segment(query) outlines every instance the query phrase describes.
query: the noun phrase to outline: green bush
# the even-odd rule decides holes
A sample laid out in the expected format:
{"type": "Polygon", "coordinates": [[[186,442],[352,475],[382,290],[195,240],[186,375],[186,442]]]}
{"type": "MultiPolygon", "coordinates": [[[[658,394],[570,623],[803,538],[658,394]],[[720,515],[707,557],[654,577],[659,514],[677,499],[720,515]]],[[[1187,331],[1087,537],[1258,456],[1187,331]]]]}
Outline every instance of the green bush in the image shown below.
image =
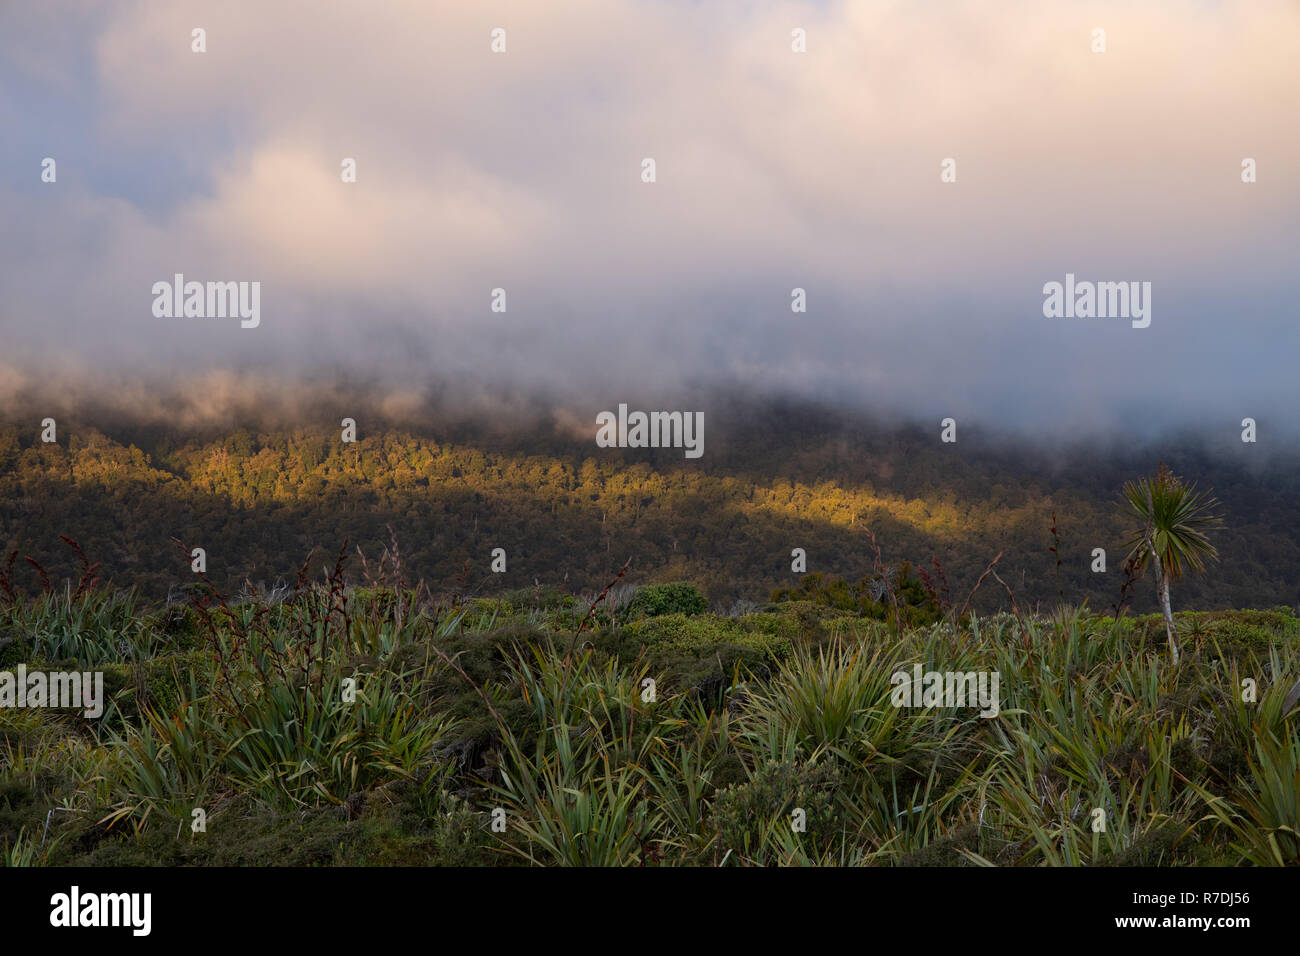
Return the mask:
{"type": "Polygon", "coordinates": [[[210,668],[206,652],[196,650],[185,653],[152,659],[144,664],[146,692],[149,706],[167,714],[173,714],[185,700],[189,700],[195,688],[191,687],[192,678],[197,678],[199,688],[207,685],[210,668]]]}
{"type": "Polygon", "coordinates": [[[784,632],[777,626],[756,627],[753,622],[768,617],[764,615],[752,615],[740,620],[710,616],[691,617],[684,613],[673,613],[635,621],[627,627],[626,632],[629,638],[651,647],[684,650],[699,650],[727,646],[746,648],[771,656],[781,657],[788,653],[792,636],[788,627],[784,632]]]}
{"type": "Polygon", "coordinates": [[[17,630],[0,631],[0,669],[7,670],[30,659],[32,649],[30,643],[17,630]]]}
{"type": "Polygon", "coordinates": [[[640,590],[628,605],[626,611],[626,618],[631,620],[640,617],[651,617],[670,614],[684,614],[688,615],[703,614],[707,609],[705,598],[696,586],[687,582],[673,582],[669,583],[648,585],[640,590]]]}
{"type": "Polygon", "coordinates": [[[790,832],[793,811],[802,809],[806,831],[803,836],[813,853],[825,852],[833,846],[843,823],[837,818],[834,793],[843,784],[839,770],[830,764],[767,761],[748,782],[723,789],[718,794],[712,808],[712,823],[718,834],[721,852],[731,851],[738,863],[764,865],[777,864],[778,833],[790,832]]]}

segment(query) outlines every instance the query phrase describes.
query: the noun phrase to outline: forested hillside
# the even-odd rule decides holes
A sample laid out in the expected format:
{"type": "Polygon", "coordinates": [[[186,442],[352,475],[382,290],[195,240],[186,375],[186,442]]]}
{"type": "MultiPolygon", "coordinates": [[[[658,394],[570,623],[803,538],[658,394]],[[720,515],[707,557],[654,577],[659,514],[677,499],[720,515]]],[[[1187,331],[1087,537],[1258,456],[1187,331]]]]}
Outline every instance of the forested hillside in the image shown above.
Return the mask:
{"type": "MultiPolygon", "coordinates": [[[[315,574],[349,542],[349,574],[363,574],[358,545],[372,566],[396,537],[404,579],[485,594],[542,584],[598,589],[631,557],[627,582],[690,578],[719,607],[741,598],[759,602],[804,580],[791,571],[791,549],[805,548],[808,572],[855,581],[872,572],[872,533],[886,563],[907,560],[934,573],[934,558],[959,600],[999,552],[998,571],[1020,605],[1088,602],[1102,612],[1119,597],[1126,526],[1118,496],[1124,481],[1153,470],[1160,459],[1219,498],[1226,523],[1213,537],[1222,557],[1206,577],[1179,584],[1174,603],[1202,609],[1293,604],[1300,575],[1300,488],[1295,457],[1248,444],[1213,455],[1191,439],[1155,446],[1047,452],[1001,443],[968,427],[957,444],[942,444],[936,428],[885,428],[816,408],[766,403],[709,417],[705,456],[686,461],[679,450],[606,449],[559,429],[490,430],[467,423],[423,431],[364,420],[354,444],[343,444],[335,416],[288,427],[259,426],[196,434],[124,422],[60,422],[57,445],[41,443],[36,419],[0,423],[0,561],[17,552],[11,576],[29,594],[42,586],[31,556],[56,583],[75,574],[75,557],[59,536],[76,539],[107,581],[157,600],[194,579],[183,545],[205,548],[211,581],[231,591],[292,580],[313,548],[315,574]],[[1091,573],[1092,549],[1107,549],[1107,573],[1091,573]],[[492,549],[506,551],[506,572],[491,572],[492,549]],[[1062,565],[1051,551],[1055,512],[1062,565]]],[[[981,588],[976,606],[1008,605],[1005,589],[981,588]]],[[[1149,579],[1138,586],[1136,609],[1154,607],[1149,579]]]]}

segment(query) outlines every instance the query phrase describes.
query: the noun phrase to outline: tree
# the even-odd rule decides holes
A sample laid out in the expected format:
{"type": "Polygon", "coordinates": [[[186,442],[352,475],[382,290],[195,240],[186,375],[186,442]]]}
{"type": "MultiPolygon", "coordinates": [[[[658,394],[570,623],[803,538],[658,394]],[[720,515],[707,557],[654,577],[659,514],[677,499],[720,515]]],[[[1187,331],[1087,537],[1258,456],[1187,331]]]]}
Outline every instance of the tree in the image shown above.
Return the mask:
{"type": "Polygon", "coordinates": [[[1158,599],[1161,605],[1173,662],[1177,664],[1179,657],[1170,599],[1171,583],[1189,572],[1204,573],[1206,559],[1217,559],[1217,552],[1205,533],[1221,525],[1221,519],[1214,511],[1218,502],[1197,491],[1195,485],[1186,484],[1161,461],[1155,476],[1124,484],[1123,495],[1130,514],[1140,522],[1126,545],[1136,573],[1140,576],[1149,562],[1153,569],[1158,599]]]}

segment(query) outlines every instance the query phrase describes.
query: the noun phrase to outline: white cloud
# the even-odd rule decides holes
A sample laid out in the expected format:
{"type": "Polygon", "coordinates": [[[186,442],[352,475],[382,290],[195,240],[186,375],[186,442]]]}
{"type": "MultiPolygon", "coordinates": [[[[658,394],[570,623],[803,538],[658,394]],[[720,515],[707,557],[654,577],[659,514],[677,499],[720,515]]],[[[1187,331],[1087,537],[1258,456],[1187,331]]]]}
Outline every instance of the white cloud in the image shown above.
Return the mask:
{"type": "MultiPolygon", "coordinates": [[[[590,1],[538,4],[320,3],[121,4],[82,46],[58,45],[58,57],[92,56],[95,100],[67,122],[90,121],[99,163],[129,153],[141,168],[122,172],[116,196],[67,185],[4,197],[32,226],[4,231],[0,277],[10,297],[0,327],[30,361],[45,353],[149,373],[151,368],[325,362],[367,373],[378,360],[407,377],[460,375],[478,383],[565,389],[737,377],[809,391],[834,390],[929,415],[929,404],[1008,419],[1117,408],[1142,397],[1202,416],[1225,395],[1152,362],[1209,363],[1238,396],[1283,406],[1280,356],[1300,343],[1300,333],[1267,317],[1293,300],[1300,94],[1295,58],[1300,22],[1294,4],[1243,1],[1209,8],[1150,4],[700,4],[590,1]],[[1045,327],[1038,288],[1068,272],[1155,283],[1155,317],[1147,335],[1113,327],[1045,327]],[[162,327],[149,314],[149,284],[180,270],[198,277],[262,280],[264,326],[255,334],[194,324],[162,327]],[[144,200],[151,175],[177,166],[193,170],[193,188],[159,203],[144,200]],[[1261,182],[1243,187],[1235,175],[1244,154],[1259,158],[1261,182]],[[789,313],[791,286],[809,288],[810,314],[789,313]],[[489,289],[509,289],[507,316],[487,312],[489,289]],[[488,30],[506,26],[510,52],[491,55],[488,30]],[[957,158],[958,184],[938,183],[939,160],[957,158]],[[642,156],[658,160],[659,183],[637,181],[642,156]],[[343,156],[358,158],[359,183],[338,181],[343,156]],[[1110,51],[1089,53],[1089,30],[1106,27],[1110,51]],[[189,52],[191,27],[208,30],[208,54],[189,52]],[[809,53],[790,53],[791,27],[808,30],[809,53]],[[1238,305],[1258,323],[1242,328],[1223,312],[1238,305]]],[[[45,16],[0,14],[4,50],[74,22],[56,5],[45,16]]],[[[32,67],[15,62],[35,82],[70,83],[76,64],[32,67]]]]}

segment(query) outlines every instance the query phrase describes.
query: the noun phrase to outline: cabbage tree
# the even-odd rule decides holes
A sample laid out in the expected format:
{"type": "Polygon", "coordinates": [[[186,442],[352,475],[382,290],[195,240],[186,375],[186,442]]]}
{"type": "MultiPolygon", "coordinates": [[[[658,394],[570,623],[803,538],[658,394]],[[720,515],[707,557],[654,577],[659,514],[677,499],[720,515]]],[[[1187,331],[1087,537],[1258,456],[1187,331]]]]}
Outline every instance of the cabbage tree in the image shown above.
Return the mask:
{"type": "Polygon", "coordinates": [[[1179,657],[1170,598],[1171,584],[1185,574],[1204,572],[1206,560],[1217,559],[1217,552],[1206,533],[1222,523],[1215,511],[1217,501],[1198,492],[1194,484],[1186,484],[1162,462],[1155,476],[1141,478],[1124,486],[1123,494],[1130,516],[1138,521],[1127,544],[1136,572],[1139,576],[1148,564],[1153,568],[1157,593],[1164,619],[1173,662],[1177,663],[1179,657]]]}

